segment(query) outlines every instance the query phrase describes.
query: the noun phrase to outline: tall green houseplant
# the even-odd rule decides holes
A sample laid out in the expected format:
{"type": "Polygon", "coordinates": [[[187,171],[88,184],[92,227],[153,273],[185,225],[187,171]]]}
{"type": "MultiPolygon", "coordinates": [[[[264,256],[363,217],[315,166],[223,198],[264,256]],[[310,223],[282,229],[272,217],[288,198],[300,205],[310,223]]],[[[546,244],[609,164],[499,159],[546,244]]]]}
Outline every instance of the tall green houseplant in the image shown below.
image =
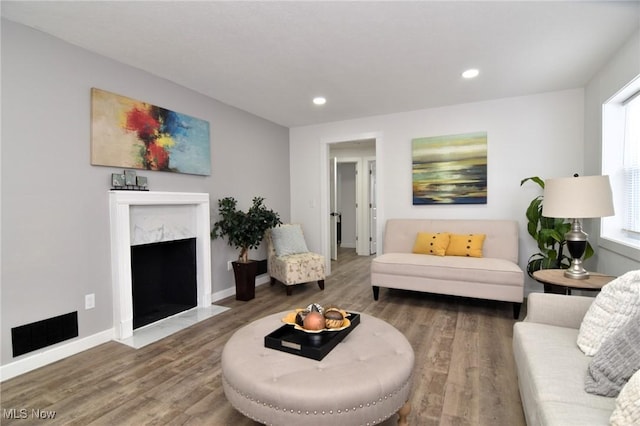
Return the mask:
{"type": "Polygon", "coordinates": [[[232,197],[227,197],[222,199],[218,200],[220,220],[214,223],[211,233],[212,240],[219,237],[226,237],[228,241],[228,245],[240,250],[238,261],[242,263],[248,263],[248,253],[250,249],[258,248],[264,236],[265,231],[282,223],[277,213],[263,205],[264,198],[260,197],[254,197],[252,206],[245,212],[237,209],[237,201],[232,197]]]}
{"type": "MultiPolygon", "coordinates": [[[[527,274],[532,277],[533,272],[543,269],[566,269],[570,266],[571,258],[563,253],[566,246],[566,241],[564,236],[571,228],[571,224],[560,218],[549,218],[542,215],[543,201],[543,196],[539,195],[533,199],[526,210],[527,224],[527,231],[537,243],[539,252],[530,256],[527,265],[527,274]]],[[[539,177],[536,176],[523,179],[520,184],[521,186],[529,180],[537,184],[544,190],[545,185],[544,180],[539,177]]],[[[584,259],[590,258],[593,254],[593,248],[587,243],[584,259]]]]}

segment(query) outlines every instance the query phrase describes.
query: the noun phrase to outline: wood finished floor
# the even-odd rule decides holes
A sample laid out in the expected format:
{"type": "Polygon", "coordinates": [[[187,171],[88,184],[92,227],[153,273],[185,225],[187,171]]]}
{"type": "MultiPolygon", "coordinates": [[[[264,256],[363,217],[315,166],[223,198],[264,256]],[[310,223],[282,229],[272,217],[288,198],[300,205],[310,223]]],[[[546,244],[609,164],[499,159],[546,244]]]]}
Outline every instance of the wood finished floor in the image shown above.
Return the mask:
{"type": "Polygon", "coordinates": [[[323,304],[336,304],[348,310],[367,313],[386,320],[404,333],[413,346],[416,356],[409,422],[413,425],[465,425],[516,426],[525,425],[518,388],[511,346],[513,321],[511,304],[383,289],[377,302],[373,300],[369,277],[370,257],[356,256],[353,250],[341,250],[338,261],[333,263],[333,273],[326,281],[325,291],[321,292],[315,283],[296,287],[289,298],[282,286],[259,285],[254,301],[242,302],[229,298],[215,303],[232,309],[139,350],[114,342],[110,342],[2,383],[1,390],[2,425],[20,424],[119,425],[163,424],[180,425],[258,425],[234,410],[225,398],[221,384],[220,356],[225,343],[235,330],[255,318],[316,302],[323,304]],[[55,420],[12,420],[5,414],[11,409],[56,411],[55,420]]]}

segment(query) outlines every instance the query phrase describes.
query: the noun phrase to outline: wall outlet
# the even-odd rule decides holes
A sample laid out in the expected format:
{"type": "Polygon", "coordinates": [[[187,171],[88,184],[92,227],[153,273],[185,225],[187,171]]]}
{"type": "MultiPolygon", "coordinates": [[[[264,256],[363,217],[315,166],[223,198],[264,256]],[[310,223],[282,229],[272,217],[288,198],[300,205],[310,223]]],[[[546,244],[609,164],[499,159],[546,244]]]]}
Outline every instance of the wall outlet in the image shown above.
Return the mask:
{"type": "Polygon", "coordinates": [[[95,294],[89,294],[85,295],[85,308],[86,310],[95,308],[95,294]]]}
{"type": "Polygon", "coordinates": [[[233,269],[232,262],[233,261],[228,261],[227,264],[227,270],[230,271],[233,269]]]}

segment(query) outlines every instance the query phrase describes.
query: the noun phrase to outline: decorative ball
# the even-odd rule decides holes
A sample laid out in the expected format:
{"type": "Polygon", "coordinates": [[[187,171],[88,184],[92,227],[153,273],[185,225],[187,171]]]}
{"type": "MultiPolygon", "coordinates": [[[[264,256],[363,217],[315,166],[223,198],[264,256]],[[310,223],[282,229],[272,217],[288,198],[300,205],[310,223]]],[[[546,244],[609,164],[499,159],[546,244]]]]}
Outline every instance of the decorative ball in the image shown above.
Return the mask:
{"type": "Polygon", "coordinates": [[[295,318],[295,323],[300,326],[303,327],[304,321],[305,318],[308,313],[307,311],[298,311],[295,318]]]}
{"type": "Polygon", "coordinates": [[[342,327],[344,320],[343,314],[336,308],[330,308],[325,311],[324,315],[325,319],[325,324],[326,328],[337,328],[342,327]]]}
{"type": "Polygon", "coordinates": [[[313,303],[308,306],[307,306],[306,310],[309,312],[318,312],[322,314],[324,312],[324,308],[319,304],[317,303],[313,303]]]}
{"type": "Polygon", "coordinates": [[[303,327],[308,330],[321,330],[325,328],[325,318],[321,313],[317,312],[309,312],[304,319],[303,323],[303,327]]]}

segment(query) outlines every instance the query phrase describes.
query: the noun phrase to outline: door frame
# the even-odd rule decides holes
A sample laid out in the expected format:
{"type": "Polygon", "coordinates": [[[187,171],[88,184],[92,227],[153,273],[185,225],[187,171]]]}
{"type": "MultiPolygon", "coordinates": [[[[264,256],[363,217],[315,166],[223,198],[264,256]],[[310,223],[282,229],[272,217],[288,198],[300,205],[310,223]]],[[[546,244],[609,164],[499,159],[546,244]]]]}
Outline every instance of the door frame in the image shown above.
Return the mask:
{"type": "Polygon", "coordinates": [[[337,203],[338,195],[338,166],[337,157],[329,155],[329,205],[330,217],[329,221],[330,227],[329,235],[330,239],[330,260],[338,260],[337,223],[337,217],[334,215],[337,209],[338,201],[337,203]]]}
{"type": "Polygon", "coordinates": [[[364,133],[333,137],[322,138],[319,145],[320,177],[320,232],[322,252],[325,257],[325,263],[327,275],[331,275],[331,264],[330,209],[330,205],[329,201],[330,193],[330,178],[329,173],[330,145],[342,142],[367,139],[375,139],[376,147],[376,172],[377,176],[376,197],[378,204],[377,212],[378,214],[376,238],[378,242],[378,251],[381,250],[380,243],[382,240],[382,228],[381,224],[385,223],[384,208],[380,183],[383,182],[384,160],[381,154],[383,150],[383,132],[369,132],[364,133]]]}
{"type": "Polygon", "coordinates": [[[369,255],[377,254],[377,246],[378,242],[377,235],[377,190],[377,166],[375,157],[367,157],[363,159],[366,164],[366,173],[368,174],[367,199],[367,203],[366,207],[368,215],[368,225],[370,229],[370,237],[373,237],[369,242],[369,255]],[[371,174],[372,168],[374,172],[372,178],[371,174]],[[375,250],[372,250],[372,246],[375,246],[375,250]],[[376,214],[372,214],[374,210],[376,214]],[[372,186],[374,190],[372,192],[372,186]]]}

